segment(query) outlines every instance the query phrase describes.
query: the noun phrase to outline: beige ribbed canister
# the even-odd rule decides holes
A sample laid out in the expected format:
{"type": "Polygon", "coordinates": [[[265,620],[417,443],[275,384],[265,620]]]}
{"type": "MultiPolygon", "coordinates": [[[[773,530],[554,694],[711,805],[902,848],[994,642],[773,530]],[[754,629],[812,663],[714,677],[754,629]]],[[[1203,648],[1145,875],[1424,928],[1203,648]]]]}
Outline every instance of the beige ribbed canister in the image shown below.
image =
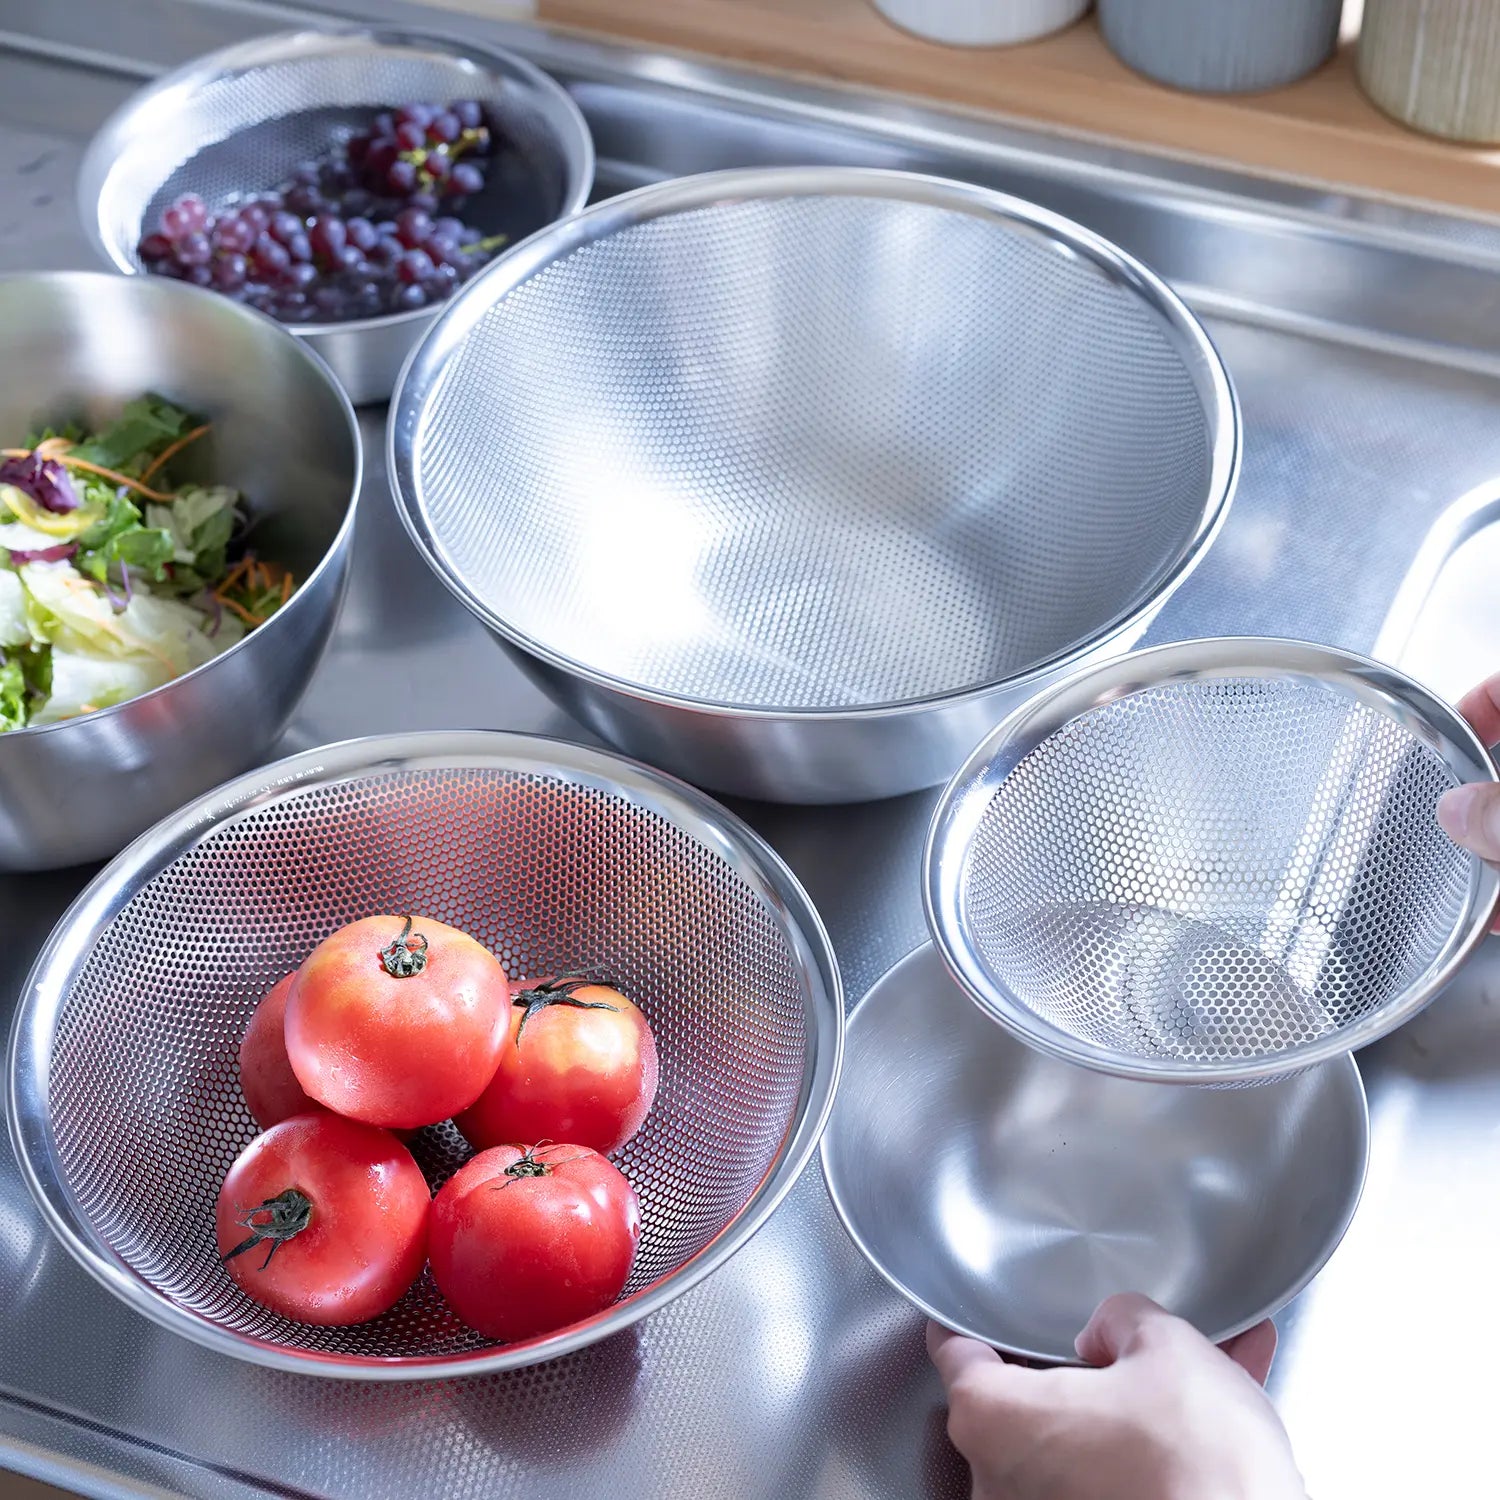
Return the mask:
{"type": "Polygon", "coordinates": [[[1366,0],[1358,51],[1358,72],[1362,88],[1379,108],[1419,130],[1454,140],[1487,144],[1500,143],[1500,0],[1366,0]]]}

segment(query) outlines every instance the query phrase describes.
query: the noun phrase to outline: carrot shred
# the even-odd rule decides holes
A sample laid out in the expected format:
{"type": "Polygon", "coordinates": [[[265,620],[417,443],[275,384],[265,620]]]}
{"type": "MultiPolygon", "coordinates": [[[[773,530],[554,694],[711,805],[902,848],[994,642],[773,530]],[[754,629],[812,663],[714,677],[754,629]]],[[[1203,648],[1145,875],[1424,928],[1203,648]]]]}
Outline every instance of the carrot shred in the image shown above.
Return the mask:
{"type": "Polygon", "coordinates": [[[240,559],[229,571],[216,587],[215,594],[222,602],[226,602],[224,592],[238,581],[252,564],[252,560],[247,556],[240,559]]]}
{"type": "Polygon", "coordinates": [[[186,447],[208,432],[212,424],[203,424],[189,432],[172,443],[150,463],[142,473],[141,477],[142,481],[147,480],[186,447]]]}
{"type": "Polygon", "coordinates": [[[44,448],[43,458],[55,458],[66,466],[94,474],[126,487],[136,490],[147,498],[162,503],[171,503],[173,496],[154,490],[137,480],[107,468],[70,456],[65,447],[52,447],[51,444],[65,442],[59,439],[48,439],[35,450],[8,448],[0,449],[0,455],[8,457],[29,457],[32,451],[41,452],[44,448]]]}
{"type": "Polygon", "coordinates": [[[220,597],[220,603],[232,611],[248,624],[252,626],[258,626],[264,623],[264,618],[254,614],[234,600],[229,598],[220,597]]]}

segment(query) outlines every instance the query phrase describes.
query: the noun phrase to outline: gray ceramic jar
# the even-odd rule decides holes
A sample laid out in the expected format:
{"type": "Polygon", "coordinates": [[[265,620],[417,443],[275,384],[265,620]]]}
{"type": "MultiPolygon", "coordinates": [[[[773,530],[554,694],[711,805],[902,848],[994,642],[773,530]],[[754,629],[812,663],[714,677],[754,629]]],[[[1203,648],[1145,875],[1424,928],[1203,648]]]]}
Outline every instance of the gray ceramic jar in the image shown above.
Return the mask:
{"type": "Polygon", "coordinates": [[[1193,92],[1224,93],[1262,91],[1286,85],[1314,70],[1330,56],[1337,39],[1343,0],[1097,0],[1101,29],[1109,48],[1130,67],[1162,83],[1193,92]]]}

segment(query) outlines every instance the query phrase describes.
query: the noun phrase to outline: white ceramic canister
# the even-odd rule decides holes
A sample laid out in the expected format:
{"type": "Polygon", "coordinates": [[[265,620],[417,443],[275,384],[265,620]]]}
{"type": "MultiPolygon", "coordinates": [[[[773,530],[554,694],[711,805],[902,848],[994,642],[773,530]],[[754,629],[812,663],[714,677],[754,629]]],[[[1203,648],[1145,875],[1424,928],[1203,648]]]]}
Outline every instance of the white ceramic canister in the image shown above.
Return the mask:
{"type": "Polygon", "coordinates": [[[1500,0],[1366,0],[1358,51],[1358,76],[1363,90],[1380,109],[1416,129],[1452,140],[1481,144],[1500,144],[1500,0]]]}
{"type": "Polygon", "coordinates": [[[1328,58],[1336,44],[1343,0],[1099,0],[1100,27],[1109,48],[1128,66],[1162,83],[1193,92],[1226,93],[1259,91],[1284,86],[1312,71],[1328,58]]]}
{"type": "Polygon", "coordinates": [[[877,10],[890,21],[905,30],[929,40],[955,46],[992,46],[1016,44],[1037,38],[1072,24],[1087,12],[1091,0],[871,0],[877,10]]]}

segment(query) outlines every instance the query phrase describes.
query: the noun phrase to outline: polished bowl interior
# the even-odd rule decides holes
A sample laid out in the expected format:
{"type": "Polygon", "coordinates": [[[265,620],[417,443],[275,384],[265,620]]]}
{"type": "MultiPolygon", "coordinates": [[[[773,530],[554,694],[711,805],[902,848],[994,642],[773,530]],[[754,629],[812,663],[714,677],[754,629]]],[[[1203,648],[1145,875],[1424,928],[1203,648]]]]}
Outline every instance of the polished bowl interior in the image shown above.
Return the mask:
{"type": "Polygon", "coordinates": [[[1129,1076],[1204,1083],[1255,1082],[1364,1046],[1403,1022],[1431,999],[1487,932],[1500,884],[1496,872],[1450,841],[1436,820],[1437,801],[1452,787],[1495,777],[1483,744],[1452,709],[1394,669],[1327,646],[1252,638],[1179,642],[1082,672],[994,730],[955,776],[936,810],[926,858],[926,892],[933,931],[959,979],[981,1005],[1035,1044],[1073,1061],[1129,1076]]]}
{"type": "Polygon", "coordinates": [[[0,386],[0,446],[13,445],[46,426],[75,420],[91,430],[111,422],[127,402],[151,391],[212,422],[211,432],[174,460],[173,471],[185,479],[230,484],[242,492],[256,551],[292,569],[299,587],[287,606],[223,655],[159,689],[98,713],[52,725],[0,734],[0,870],[37,870],[106,857],[170,810],[263,757],[295,709],[330,636],[343,592],[361,472],[361,446],[353,411],[325,365],[269,321],[210,293],[165,280],[67,272],[0,276],[0,361],[15,376],[0,386]]]}
{"type": "Polygon", "coordinates": [[[1062,1063],[1024,1045],[968,1001],[930,944],[907,956],[878,982],[848,1018],[843,1082],[822,1149],[824,1170],[837,1211],[856,1244],[895,1288],[937,1321],[1016,1355],[1052,1362],[1074,1362],[1073,1342],[1100,1300],[1119,1291],[1142,1291],[1219,1341],[1276,1312],[1310,1281],[1343,1237],[1362,1191],[1368,1148],[1367,1108],[1356,1065],[1346,1056],[1259,1090],[1185,1090],[1114,1078],[1062,1063]]]}
{"type": "Polygon", "coordinates": [[[988,190],[895,172],[797,168],[719,173],[654,186],[599,205],[516,249],[464,292],[412,357],[394,407],[391,448],[397,496],[418,543],[447,582],[504,638],[559,670],[652,702],[742,715],[853,716],[909,711],[1032,672],[1117,631],[1177,579],[1210,534],[1233,485],[1238,429],[1225,373],[1199,325],[1155,277],[1077,225],[988,190]]]}
{"type": "MultiPolygon", "coordinates": [[[[583,205],[592,187],[595,153],[583,116],[562,86],[518,56],[480,45],[394,30],[336,28],[272,34],[199,58],[139,91],[105,124],[91,144],[80,169],[79,203],[97,247],[121,271],[140,272],[137,242],[176,197],[192,191],[212,208],[277,187],[300,162],[318,156],[335,138],[366,126],[373,113],[412,100],[444,102],[473,97],[483,104],[498,133],[484,191],[467,201],[463,217],[489,235],[506,234],[512,244],[583,205]]],[[[343,323],[293,325],[332,363],[356,402],[388,397],[403,356],[437,311],[429,308],[343,323]]]]}
{"type": "MultiPolygon", "coordinates": [[[[28,981],[13,1036],[10,1125],[24,1172],[52,1228],[87,1269],[138,1310],[197,1342],[263,1364],[315,1374],[374,1379],[426,1378],[524,1366],[593,1343],[673,1298],[735,1252],[783,1196],[814,1148],[832,1099],[841,1053],[841,995],[834,958],[815,912],[779,858],[731,814],[679,783],[605,753],[515,734],[433,733],[353,742],[310,752],[248,776],[172,817],[103,872],[57,928],[28,981]],[[582,968],[607,975],[640,1003],[656,1034],[661,1065],[658,1100],[641,1133],[615,1158],[642,1200],[643,1240],[622,1302],[583,1324],[522,1344],[497,1347],[458,1323],[426,1276],[391,1313],[357,1328],[316,1328],[282,1319],[245,1297],[216,1258],[213,1203],[227,1167],[257,1133],[237,1085],[238,1041],[259,998],[338,925],[373,913],[410,911],[465,928],[496,953],[513,979],[582,968]]],[[[421,1133],[413,1149],[436,1186],[469,1154],[449,1125],[421,1133]]]]}

